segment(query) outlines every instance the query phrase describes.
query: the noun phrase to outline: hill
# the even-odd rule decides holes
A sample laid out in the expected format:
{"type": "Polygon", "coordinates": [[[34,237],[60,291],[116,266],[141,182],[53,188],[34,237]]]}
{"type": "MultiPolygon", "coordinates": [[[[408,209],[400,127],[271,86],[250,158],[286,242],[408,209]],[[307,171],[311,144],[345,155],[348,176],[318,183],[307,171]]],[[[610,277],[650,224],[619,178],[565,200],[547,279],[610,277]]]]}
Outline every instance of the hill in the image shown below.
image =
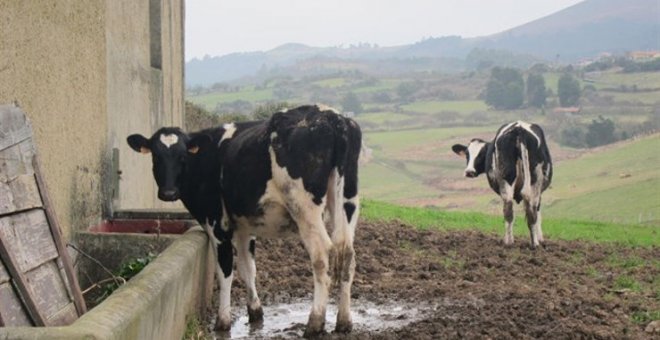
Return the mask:
{"type": "Polygon", "coordinates": [[[605,52],[620,53],[635,50],[655,50],[659,49],[660,29],[659,19],[660,3],[655,0],[628,0],[624,2],[617,0],[587,0],[548,16],[494,35],[479,39],[478,45],[524,53],[529,53],[552,60],[558,55],[563,60],[571,61],[605,52]]]}
{"type": "Polygon", "coordinates": [[[628,0],[623,3],[617,0],[587,0],[556,13],[500,33],[484,37],[465,39],[458,36],[451,36],[427,39],[408,45],[385,47],[368,44],[353,45],[347,48],[333,47],[315,47],[292,43],[283,45],[269,51],[235,53],[223,56],[194,59],[186,63],[186,82],[188,86],[207,85],[218,82],[224,82],[246,77],[294,74],[324,74],[350,69],[380,75],[419,71],[456,72],[477,67],[480,59],[475,60],[475,51],[508,52],[505,58],[496,58],[493,63],[502,64],[501,59],[507,60],[506,66],[526,67],[542,59],[554,61],[559,54],[559,61],[570,62],[598,55],[603,52],[618,53],[634,50],[660,49],[660,25],[658,21],[660,10],[658,2],[654,0],[628,0]]]}

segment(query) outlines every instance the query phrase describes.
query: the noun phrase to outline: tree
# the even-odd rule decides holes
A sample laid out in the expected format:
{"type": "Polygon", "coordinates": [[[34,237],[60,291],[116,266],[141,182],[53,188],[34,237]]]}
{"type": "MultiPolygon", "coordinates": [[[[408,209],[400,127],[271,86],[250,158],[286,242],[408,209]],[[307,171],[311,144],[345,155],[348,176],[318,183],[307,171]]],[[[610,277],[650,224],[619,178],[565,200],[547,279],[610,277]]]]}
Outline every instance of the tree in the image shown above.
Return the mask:
{"type": "Polygon", "coordinates": [[[558,79],[558,93],[560,104],[560,106],[564,107],[575,106],[578,104],[581,93],[579,81],[569,73],[565,73],[558,79]]]}
{"type": "Polygon", "coordinates": [[[613,121],[607,118],[605,118],[599,115],[598,119],[592,120],[592,123],[588,126],[588,130],[586,136],[586,144],[590,147],[594,147],[608,144],[612,143],[616,141],[616,137],[614,133],[615,129],[615,126],[613,121]]]}
{"type": "Polygon", "coordinates": [[[581,148],[585,146],[585,134],[582,128],[575,126],[570,126],[561,131],[561,137],[560,141],[562,145],[577,148],[581,148]]]}
{"type": "Polygon", "coordinates": [[[343,98],[341,104],[344,112],[353,112],[356,114],[362,113],[363,112],[363,108],[361,103],[360,100],[356,94],[352,92],[348,92],[343,98]]]}
{"type": "Polygon", "coordinates": [[[268,119],[275,113],[291,106],[286,102],[268,102],[258,106],[253,110],[252,115],[253,119],[262,120],[268,119]]]}
{"type": "Polygon", "coordinates": [[[524,99],[524,83],[521,71],[513,68],[504,68],[494,67],[491,72],[491,76],[487,84],[485,99],[486,103],[497,109],[516,109],[522,106],[524,99]]]}
{"type": "Polygon", "coordinates": [[[545,80],[541,74],[537,74],[529,73],[527,80],[527,101],[529,105],[534,107],[541,108],[545,106],[546,102],[546,93],[545,80]]]}

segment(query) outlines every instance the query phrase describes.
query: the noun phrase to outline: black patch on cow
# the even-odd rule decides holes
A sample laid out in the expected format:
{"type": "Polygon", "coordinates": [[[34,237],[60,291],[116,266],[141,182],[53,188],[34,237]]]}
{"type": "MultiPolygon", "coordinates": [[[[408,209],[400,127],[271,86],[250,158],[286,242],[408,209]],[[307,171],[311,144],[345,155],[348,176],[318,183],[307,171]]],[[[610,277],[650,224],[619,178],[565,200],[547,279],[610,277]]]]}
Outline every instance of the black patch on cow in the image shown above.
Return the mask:
{"type": "Polygon", "coordinates": [[[256,246],[256,241],[253,239],[252,238],[249,242],[249,251],[251,255],[254,259],[255,256],[256,246]]]}
{"type": "Polygon", "coordinates": [[[353,215],[356,209],[355,205],[353,203],[347,202],[348,203],[344,203],[343,207],[345,211],[347,218],[347,219],[350,224],[353,215]]]}
{"type": "Polygon", "coordinates": [[[218,244],[217,248],[218,256],[218,261],[225,278],[229,277],[232,273],[233,265],[233,249],[230,241],[222,241],[222,243],[218,244]]]}

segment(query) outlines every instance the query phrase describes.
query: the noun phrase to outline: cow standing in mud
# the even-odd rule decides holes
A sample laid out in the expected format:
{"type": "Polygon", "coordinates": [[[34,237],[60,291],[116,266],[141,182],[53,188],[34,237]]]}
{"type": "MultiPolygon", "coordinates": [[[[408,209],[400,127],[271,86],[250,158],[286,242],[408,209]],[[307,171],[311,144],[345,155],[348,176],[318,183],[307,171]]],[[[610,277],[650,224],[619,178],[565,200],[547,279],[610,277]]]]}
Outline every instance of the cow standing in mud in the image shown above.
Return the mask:
{"type": "Polygon", "coordinates": [[[158,186],[158,197],[165,201],[181,200],[194,217],[216,239],[220,284],[220,304],[216,329],[227,330],[231,327],[230,300],[233,259],[232,245],[236,249],[238,270],[248,290],[248,313],[250,322],[263,321],[263,313],[255,284],[256,268],[254,258],[256,236],[279,237],[289,234],[298,234],[309,254],[313,270],[314,290],[313,304],[304,336],[310,336],[323,332],[331,278],[339,284],[339,301],[336,332],[349,332],[352,328],[350,309],[351,289],[355,266],[353,240],[359,212],[358,181],[358,159],[361,146],[361,131],[356,123],[331,109],[318,106],[302,106],[294,109],[277,112],[269,120],[226,124],[220,127],[187,134],[178,128],[161,128],[150,139],[138,134],[128,136],[128,144],[136,151],[152,155],[154,177],[158,186]]]}
{"type": "Polygon", "coordinates": [[[552,162],[542,129],[538,125],[518,121],[501,126],[492,142],[486,142],[480,139],[472,139],[468,145],[454,144],[452,149],[456,154],[466,157],[467,163],[464,175],[471,178],[477,177],[479,174],[486,173],[489,185],[503,199],[503,210],[506,228],[504,241],[508,246],[514,242],[512,226],[514,218],[513,205],[513,199],[518,203],[524,201],[527,223],[530,231],[531,247],[535,248],[544,241],[541,225],[541,194],[550,185],[552,177],[552,162]]]}

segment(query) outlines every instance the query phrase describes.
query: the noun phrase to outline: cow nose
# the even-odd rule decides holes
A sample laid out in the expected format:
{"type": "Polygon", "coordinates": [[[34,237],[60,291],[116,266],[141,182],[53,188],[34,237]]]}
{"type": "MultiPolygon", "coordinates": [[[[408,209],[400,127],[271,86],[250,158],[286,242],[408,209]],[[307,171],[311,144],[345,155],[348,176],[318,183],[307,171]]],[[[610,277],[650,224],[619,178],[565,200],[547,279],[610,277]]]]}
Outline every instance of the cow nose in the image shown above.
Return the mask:
{"type": "Polygon", "coordinates": [[[475,171],[465,171],[465,177],[472,178],[476,177],[477,175],[475,171]]]}
{"type": "Polygon", "coordinates": [[[174,189],[175,190],[159,190],[158,195],[159,199],[165,201],[174,201],[178,199],[179,198],[179,194],[178,190],[174,189]]]}

